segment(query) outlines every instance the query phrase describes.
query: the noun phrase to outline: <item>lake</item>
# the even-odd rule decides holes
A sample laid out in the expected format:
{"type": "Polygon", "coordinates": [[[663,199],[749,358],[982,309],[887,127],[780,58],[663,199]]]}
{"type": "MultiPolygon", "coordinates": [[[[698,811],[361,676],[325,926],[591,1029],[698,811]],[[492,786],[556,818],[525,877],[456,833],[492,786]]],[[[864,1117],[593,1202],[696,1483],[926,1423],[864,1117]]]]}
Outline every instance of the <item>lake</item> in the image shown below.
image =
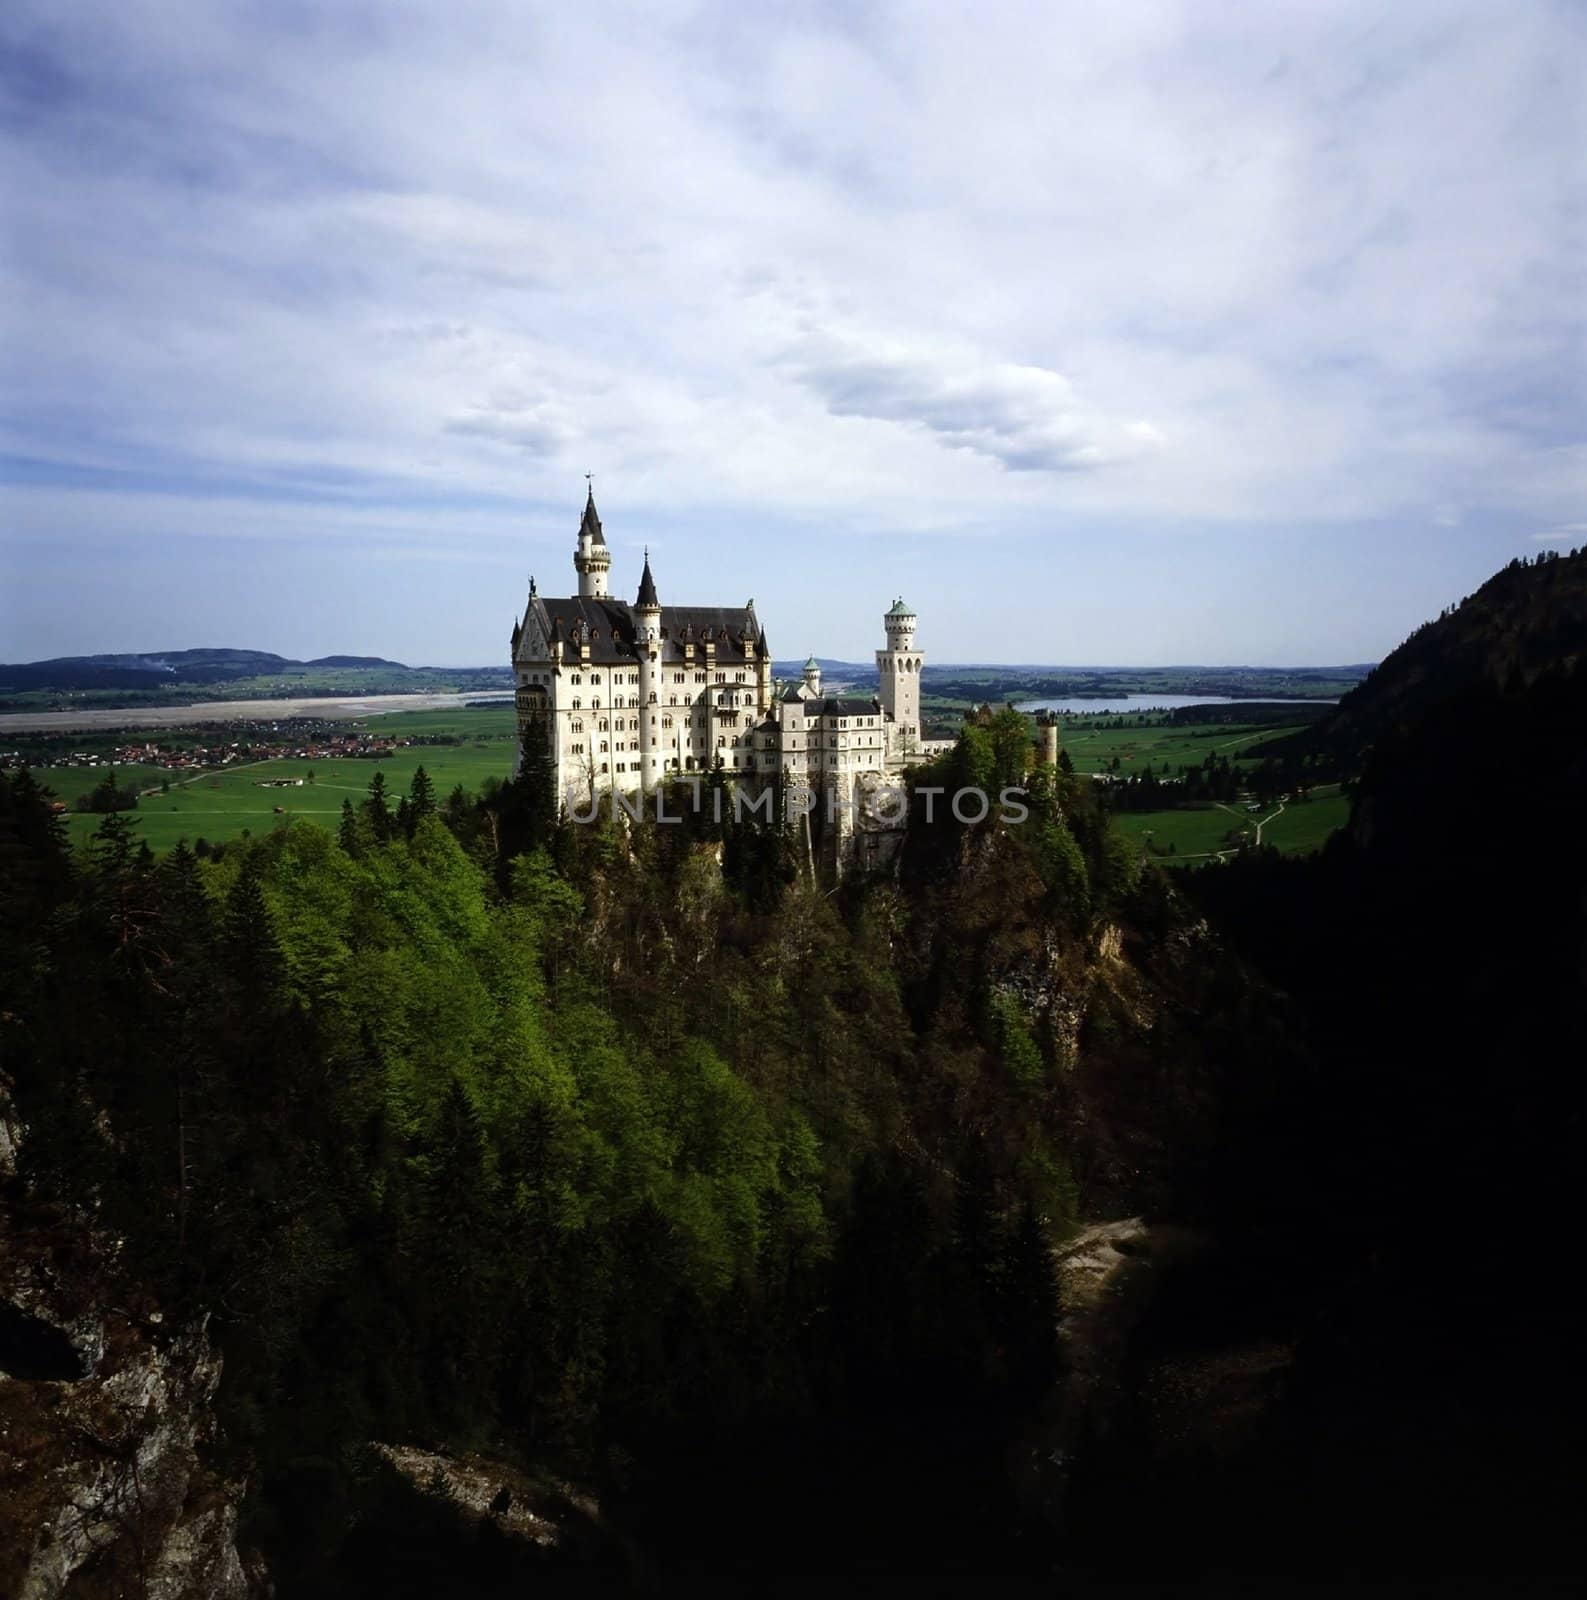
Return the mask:
{"type": "Polygon", "coordinates": [[[1073,714],[1084,713],[1132,713],[1156,710],[1168,710],[1197,705],[1234,704],[1270,705],[1274,704],[1323,705],[1338,704],[1335,700],[1306,698],[1209,696],[1157,693],[1142,693],[1110,696],[1037,699],[1018,702],[1016,708],[1022,712],[1053,711],[1073,714]]]}

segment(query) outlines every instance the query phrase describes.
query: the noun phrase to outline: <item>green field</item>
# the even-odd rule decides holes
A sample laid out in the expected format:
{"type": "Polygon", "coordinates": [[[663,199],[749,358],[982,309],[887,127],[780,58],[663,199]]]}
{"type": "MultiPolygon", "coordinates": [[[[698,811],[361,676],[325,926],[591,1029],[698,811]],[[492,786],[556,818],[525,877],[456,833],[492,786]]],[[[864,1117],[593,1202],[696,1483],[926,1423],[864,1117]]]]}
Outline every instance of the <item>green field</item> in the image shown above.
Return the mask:
{"type": "Polygon", "coordinates": [[[1262,725],[1200,725],[1172,724],[1163,719],[1140,726],[1131,718],[1122,730],[1111,725],[1119,718],[1103,714],[1099,716],[1065,716],[1060,732],[1061,746],[1067,750],[1077,772],[1092,773],[1108,770],[1115,756],[1119,761],[1118,775],[1123,779],[1144,770],[1148,763],[1161,774],[1162,763],[1167,762],[1172,773],[1182,766],[1200,766],[1211,752],[1228,759],[1236,767],[1257,764],[1242,753],[1265,739],[1276,739],[1296,731],[1296,726],[1262,725]]]}
{"type": "Polygon", "coordinates": [[[1333,786],[1324,786],[1313,792],[1311,798],[1258,812],[1214,806],[1146,812],[1119,813],[1115,819],[1122,833],[1147,847],[1154,858],[1166,865],[1199,863],[1210,855],[1235,848],[1243,841],[1248,842],[1262,824],[1261,842],[1288,853],[1305,853],[1316,849],[1349,818],[1349,801],[1333,786]],[[1172,844],[1173,854],[1164,854],[1172,844]]]}
{"type": "MultiPolygon", "coordinates": [[[[370,720],[369,730],[397,738],[451,733],[464,741],[456,745],[411,745],[377,759],[272,760],[197,774],[174,773],[143,765],[116,766],[118,782],[142,790],[170,781],[170,793],[145,795],[135,812],[136,836],[158,852],[171,848],[181,838],[217,842],[266,831],[298,816],[334,829],[344,798],[358,803],[376,770],[382,771],[393,803],[406,792],[414,770],[423,765],[442,799],[457,785],[477,792],[487,778],[509,778],[514,758],[512,708],[503,707],[463,713],[406,713],[370,720]],[[302,788],[259,788],[262,779],[304,777],[302,788]]],[[[102,782],[106,767],[43,769],[35,777],[69,804],[102,782]]],[[[100,823],[97,815],[72,812],[67,823],[73,840],[86,840],[100,823]]]]}
{"type": "MultiPolygon", "coordinates": [[[[457,785],[476,792],[488,778],[506,779],[513,766],[514,713],[509,705],[462,712],[416,712],[369,719],[367,730],[396,738],[454,736],[458,744],[408,746],[378,759],[272,760],[192,775],[171,773],[148,765],[117,766],[118,781],[141,792],[169,781],[170,793],[145,795],[136,812],[138,837],[160,852],[182,839],[220,841],[263,832],[297,817],[334,829],[344,799],[362,797],[375,770],[383,771],[393,803],[406,791],[414,769],[423,764],[442,798],[457,785]],[[261,788],[261,779],[304,777],[302,788],[261,788]]],[[[1167,864],[1198,861],[1236,846],[1238,833],[1264,821],[1263,842],[1292,853],[1316,849],[1348,816],[1348,803],[1331,787],[1276,814],[1249,813],[1237,806],[1122,813],[1116,818],[1122,831],[1167,864]]],[[[1103,771],[1118,756],[1121,776],[1145,768],[1199,764],[1212,749],[1241,765],[1240,748],[1282,731],[1272,727],[1188,727],[1159,722],[1114,728],[1115,716],[1066,719],[1062,739],[1079,773],[1103,771]]],[[[69,805],[102,782],[106,767],[51,768],[37,777],[69,805]]],[[[74,840],[86,840],[99,824],[98,816],[72,812],[67,823],[74,840]]]]}

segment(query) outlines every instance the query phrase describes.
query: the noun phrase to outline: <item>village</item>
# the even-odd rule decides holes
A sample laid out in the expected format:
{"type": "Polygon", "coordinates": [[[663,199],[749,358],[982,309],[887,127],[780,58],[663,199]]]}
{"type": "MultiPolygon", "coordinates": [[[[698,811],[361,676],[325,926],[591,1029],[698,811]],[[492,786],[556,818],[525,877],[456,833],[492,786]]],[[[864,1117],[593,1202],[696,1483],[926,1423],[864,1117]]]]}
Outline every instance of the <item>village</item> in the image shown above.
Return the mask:
{"type": "Polygon", "coordinates": [[[280,759],[310,760],[379,759],[414,742],[411,737],[375,736],[357,728],[348,732],[320,719],[302,719],[282,723],[234,724],[169,736],[163,741],[129,740],[123,743],[85,746],[79,736],[41,734],[30,741],[28,747],[0,750],[0,768],[25,766],[35,769],[103,769],[133,765],[189,774],[240,764],[280,759]]]}

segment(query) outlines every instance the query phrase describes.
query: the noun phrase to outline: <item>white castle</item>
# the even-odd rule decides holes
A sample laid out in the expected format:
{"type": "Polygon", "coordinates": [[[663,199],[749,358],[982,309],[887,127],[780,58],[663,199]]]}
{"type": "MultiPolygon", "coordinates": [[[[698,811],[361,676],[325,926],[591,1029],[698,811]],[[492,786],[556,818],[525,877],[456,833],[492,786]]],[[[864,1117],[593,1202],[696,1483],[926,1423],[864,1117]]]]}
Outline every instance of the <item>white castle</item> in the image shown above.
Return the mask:
{"type": "Polygon", "coordinates": [[[780,775],[828,798],[827,812],[846,834],[886,778],[952,742],[921,739],[920,707],[922,653],[915,643],[916,615],[901,599],[884,615],[886,646],[876,652],[880,694],[874,697],[822,693],[820,666],[812,656],[797,683],[774,684],[770,647],[751,601],[741,608],[662,605],[647,554],[633,605],[609,597],[611,559],[591,492],[583,513],[574,559],[579,591],[569,598],[544,598],[531,577],[527,607],[511,633],[520,750],[544,739],[553,760],[557,795],[575,805],[605,791],[653,791],[669,780],[721,770],[744,786],[765,787],[780,775]]]}

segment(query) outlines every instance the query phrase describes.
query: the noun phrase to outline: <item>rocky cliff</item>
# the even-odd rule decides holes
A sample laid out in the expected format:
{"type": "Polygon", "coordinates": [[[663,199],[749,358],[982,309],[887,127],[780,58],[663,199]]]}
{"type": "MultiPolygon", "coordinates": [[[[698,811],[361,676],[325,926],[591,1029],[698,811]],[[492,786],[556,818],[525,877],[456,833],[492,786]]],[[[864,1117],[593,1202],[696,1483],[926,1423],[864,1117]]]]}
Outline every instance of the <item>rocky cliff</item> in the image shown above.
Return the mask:
{"type": "Polygon", "coordinates": [[[30,1600],[67,1594],[86,1600],[135,1594],[160,1600],[241,1600],[270,1591],[258,1574],[251,1582],[235,1545],[235,1525],[243,1485],[225,1479],[209,1462],[213,1427],[211,1405],[221,1365],[202,1325],[167,1327],[161,1312],[117,1266],[116,1244],[82,1219],[34,1205],[15,1169],[22,1134],[0,1077],[0,1594],[30,1600]]]}

